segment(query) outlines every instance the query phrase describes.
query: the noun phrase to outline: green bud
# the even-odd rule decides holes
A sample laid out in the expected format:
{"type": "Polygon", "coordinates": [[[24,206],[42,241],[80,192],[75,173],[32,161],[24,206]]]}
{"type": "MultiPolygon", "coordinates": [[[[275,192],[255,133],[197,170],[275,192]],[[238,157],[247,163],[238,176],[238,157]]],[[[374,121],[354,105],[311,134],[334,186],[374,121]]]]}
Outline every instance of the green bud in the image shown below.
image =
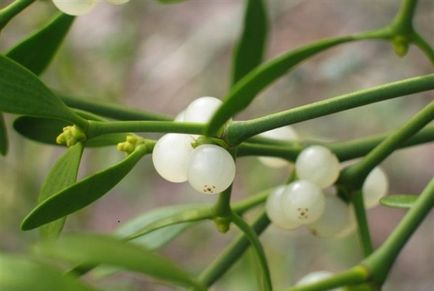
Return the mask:
{"type": "Polygon", "coordinates": [[[72,125],[74,126],[67,126],[63,128],[63,132],[56,138],[56,143],[68,146],[69,147],[74,145],[78,142],[84,141],[86,140],[86,136],[82,130],[77,127],[78,126],[72,125]]]}
{"type": "Polygon", "coordinates": [[[392,43],[392,44],[395,54],[399,56],[399,57],[403,57],[407,54],[409,46],[409,41],[406,37],[402,36],[397,36],[393,38],[392,43]]]}

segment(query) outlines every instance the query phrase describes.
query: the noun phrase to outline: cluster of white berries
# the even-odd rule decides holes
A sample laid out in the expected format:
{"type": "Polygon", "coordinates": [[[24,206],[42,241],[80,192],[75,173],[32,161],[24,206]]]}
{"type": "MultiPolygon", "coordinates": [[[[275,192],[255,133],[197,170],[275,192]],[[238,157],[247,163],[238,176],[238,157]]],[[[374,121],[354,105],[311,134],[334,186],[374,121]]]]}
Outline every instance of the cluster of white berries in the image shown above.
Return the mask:
{"type": "MultiPolygon", "coordinates": [[[[157,142],[153,150],[152,158],[155,169],[166,180],[177,183],[188,181],[193,188],[202,193],[209,194],[214,194],[219,193],[227,189],[233,182],[235,175],[235,162],[231,155],[226,149],[214,144],[202,144],[194,148],[193,145],[197,136],[185,134],[176,134],[170,133],[161,137],[157,142]]],[[[190,122],[207,123],[222,102],[218,99],[213,97],[200,97],[194,101],[182,112],[174,119],[179,122],[190,122]]]]}
{"type": "MultiPolygon", "coordinates": [[[[266,203],[266,212],[272,222],[281,228],[291,230],[306,225],[314,235],[321,237],[341,237],[351,233],[355,226],[354,214],[351,208],[335,194],[324,193],[324,189],[331,187],[338,179],[341,167],[338,158],[328,148],[318,145],[306,147],[299,155],[295,163],[295,168],[298,180],[290,184],[277,187],[269,196],[266,203]]],[[[387,193],[388,184],[386,174],[377,166],[365,180],[362,190],[366,207],[370,208],[377,205],[380,198],[387,193]]],[[[267,137],[285,139],[289,141],[297,141],[298,137],[295,131],[289,127],[278,129],[286,136],[270,135],[267,137]]],[[[277,162],[281,163],[279,167],[284,165],[282,161],[271,162],[271,167],[277,167],[277,162]]]]}
{"type": "MultiPolygon", "coordinates": [[[[61,11],[66,14],[76,16],[85,14],[91,11],[97,3],[100,0],[52,0],[54,5],[61,11]]],[[[120,5],[129,2],[129,0],[105,0],[109,3],[115,5],[120,5]]]]}

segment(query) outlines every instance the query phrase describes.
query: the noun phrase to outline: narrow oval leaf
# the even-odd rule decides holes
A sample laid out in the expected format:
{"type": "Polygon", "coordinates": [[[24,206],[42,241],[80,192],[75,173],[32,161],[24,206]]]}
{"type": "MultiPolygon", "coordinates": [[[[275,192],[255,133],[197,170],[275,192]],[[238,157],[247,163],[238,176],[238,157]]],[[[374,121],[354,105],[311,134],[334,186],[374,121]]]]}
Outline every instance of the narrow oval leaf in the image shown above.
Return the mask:
{"type": "Polygon", "coordinates": [[[77,125],[82,128],[87,129],[87,121],[76,114],[72,111],[56,96],[39,80],[37,76],[22,66],[4,56],[0,56],[0,111],[18,114],[30,115],[31,116],[58,119],[65,120],[77,125]]]}
{"type": "MultiPolygon", "coordinates": [[[[38,199],[39,203],[40,203],[48,198],[52,195],[62,190],[75,183],[76,181],[80,163],[84,147],[82,143],[78,143],[68,148],[64,155],[60,157],[48,174],[42,187],[38,199]]],[[[40,232],[43,238],[53,238],[58,237],[63,228],[66,217],[64,217],[57,220],[42,226],[41,225],[40,232]]]]}
{"type": "Polygon", "coordinates": [[[207,135],[215,135],[224,123],[236,114],[246,108],[261,91],[277,79],[285,74],[296,65],[310,57],[318,53],[342,43],[352,41],[353,37],[338,37],[340,38],[328,39],[317,42],[286,53],[272,60],[261,65],[250,72],[233,86],[223,103],[216,112],[210,121],[206,131],[207,135]]]}
{"type": "Polygon", "coordinates": [[[50,63],[71,26],[74,20],[74,17],[62,13],[55,16],[48,24],[25,39],[10,50],[7,54],[7,56],[24,66],[37,75],[42,73],[50,63]]]}
{"type": "Polygon", "coordinates": [[[138,146],[134,152],[121,162],[107,169],[88,177],[73,185],[59,192],[45,200],[35,207],[24,219],[21,226],[22,230],[29,230],[58,219],[81,209],[95,201],[104,195],[123,179],[132,169],[142,156],[148,152],[145,146],[138,146]]]}
{"type": "Polygon", "coordinates": [[[213,212],[212,207],[200,205],[179,205],[162,208],[148,213],[131,221],[116,232],[118,234],[123,235],[126,239],[141,242],[156,248],[167,241],[164,237],[165,235],[169,240],[174,230],[178,229],[181,231],[189,225],[189,222],[199,221],[213,217],[213,212]]]}
{"type": "MultiPolygon", "coordinates": [[[[56,142],[56,137],[62,132],[62,128],[70,124],[64,121],[54,119],[25,116],[21,116],[14,121],[13,126],[16,131],[25,137],[31,140],[42,143],[59,146],[56,142]]],[[[85,147],[98,147],[114,145],[120,142],[125,141],[127,134],[123,133],[115,133],[111,134],[107,134],[95,137],[90,139],[85,142],[85,147]]]]}
{"type": "Polygon", "coordinates": [[[61,272],[48,265],[22,257],[6,255],[0,255],[0,290],[9,291],[40,290],[53,290],[76,291],[90,291],[95,289],[70,276],[66,276],[61,272]]]}
{"type": "Polygon", "coordinates": [[[419,196],[413,195],[389,195],[380,199],[380,203],[385,206],[389,207],[398,208],[410,208],[415,204],[418,197],[419,196]]]}
{"type": "Polygon", "coordinates": [[[8,150],[8,142],[7,131],[3,114],[0,113],[0,154],[2,155],[6,155],[8,150]]]}
{"type": "Polygon", "coordinates": [[[246,0],[246,9],[244,19],[244,29],[241,37],[234,54],[233,60],[232,83],[233,85],[262,62],[262,61],[266,47],[266,43],[268,27],[266,8],[263,0],[246,0]]]}
{"type": "Polygon", "coordinates": [[[99,235],[67,235],[55,241],[48,241],[42,242],[36,245],[36,252],[45,256],[48,256],[86,265],[94,265],[98,264],[114,266],[123,268],[127,270],[143,273],[162,280],[185,286],[194,287],[198,287],[203,290],[197,282],[187,273],[166,258],[144,248],[136,245],[118,240],[112,237],[99,235]]]}

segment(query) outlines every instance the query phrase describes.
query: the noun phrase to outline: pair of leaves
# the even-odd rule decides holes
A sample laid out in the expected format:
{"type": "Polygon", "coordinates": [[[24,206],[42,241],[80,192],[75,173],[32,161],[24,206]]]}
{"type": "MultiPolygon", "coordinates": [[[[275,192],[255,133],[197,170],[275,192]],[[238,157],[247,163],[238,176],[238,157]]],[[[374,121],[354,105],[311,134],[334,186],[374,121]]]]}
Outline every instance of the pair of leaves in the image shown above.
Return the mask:
{"type": "Polygon", "coordinates": [[[200,290],[205,290],[191,276],[166,258],[159,255],[149,250],[130,243],[127,243],[108,236],[94,235],[68,235],[62,237],[55,241],[45,241],[38,244],[35,249],[37,253],[47,256],[85,265],[95,265],[99,264],[120,267],[132,271],[143,273],[162,280],[185,286],[197,288],[200,290]]]}
{"type": "Polygon", "coordinates": [[[60,271],[48,265],[32,259],[16,256],[4,255],[0,255],[0,290],[16,291],[31,290],[53,290],[76,291],[95,291],[97,290],[70,276],[66,276],[60,271]]]}
{"type": "Polygon", "coordinates": [[[147,153],[147,146],[141,145],[136,148],[135,151],[122,161],[111,167],[86,178],[73,185],[58,192],[48,198],[35,207],[24,219],[21,226],[22,230],[29,230],[40,226],[58,219],[81,209],[95,201],[104,195],[123,179],[133,168],[143,155],[147,153]]]}
{"type": "MultiPolygon", "coordinates": [[[[74,18],[65,14],[61,14],[57,16],[44,27],[28,37],[18,44],[7,53],[7,57],[19,63],[37,75],[41,74],[44,71],[51,61],[66,34],[69,30],[74,18]]],[[[7,133],[2,114],[0,112],[0,154],[5,155],[7,152],[8,144],[7,133]]],[[[6,71],[2,71],[1,78],[6,78],[6,74],[4,77],[2,72],[6,73],[6,71]]],[[[14,80],[10,80],[7,82],[11,82],[14,80]]]]}

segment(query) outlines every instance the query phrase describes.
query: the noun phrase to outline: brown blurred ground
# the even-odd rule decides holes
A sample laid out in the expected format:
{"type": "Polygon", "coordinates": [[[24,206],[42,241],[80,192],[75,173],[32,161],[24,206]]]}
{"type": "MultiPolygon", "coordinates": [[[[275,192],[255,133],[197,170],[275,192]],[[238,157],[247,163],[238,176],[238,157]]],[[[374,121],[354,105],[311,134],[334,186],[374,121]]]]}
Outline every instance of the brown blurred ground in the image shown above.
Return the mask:
{"type": "MultiPolygon", "coordinates": [[[[42,77],[49,85],[70,94],[121,103],[145,110],[175,114],[197,97],[207,95],[223,98],[228,87],[231,53],[240,30],[243,0],[193,0],[175,5],[165,6],[152,1],[135,0],[123,7],[101,5],[90,14],[79,18],[54,62],[42,77]]],[[[394,80],[433,72],[433,68],[420,51],[413,47],[404,59],[396,57],[388,43],[369,41],[345,45],[322,54],[303,64],[262,93],[238,119],[254,117],[394,80]]],[[[268,58],[320,38],[349,34],[382,26],[389,22],[396,12],[400,1],[388,0],[380,1],[310,0],[303,1],[269,0],[269,12],[272,23],[267,54],[268,58]]],[[[61,150],[26,141],[10,130],[11,150],[7,158],[0,160],[0,251],[21,251],[37,238],[36,232],[25,233],[19,232],[19,222],[36,201],[37,192],[45,175],[61,150]]],[[[123,182],[101,200],[69,219],[67,230],[109,232],[125,221],[144,211],[169,204],[203,201],[211,202],[215,199],[197,194],[187,185],[176,185],[164,181],[154,172],[149,156],[123,182]]],[[[301,230],[291,234],[271,227],[262,237],[272,269],[274,284],[278,288],[287,286],[308,272],[322,269],[340,271],[356,263],[361,256],[356,236],[337,241],[320,240],[301,230]]],[[[339,140],[351,139],[392,130],[398,127],[434,97],[431,92],[380,103],[295,125],[302,136],[339,140]]],[[[426,291],[434,289],[434,216],[432,212],[400,256],[388,282],[387,291],[426,291]]],[[[237,233],[233,229],[226,235],[219,235],[210,223],[205,222],[186,232],[162,251],[193,272],[199,273],[237,233]]],[[[391,193],[419,193],[434,174],[434,151],[432,146],[426,145],[395,153],[383,164],[391,179],[391,193]]],[[[239,199],[286,180],[286,173],[267,169],[251,157],[238,161],[234,198],[239,199]]],[[[35,4],[3,30],[0,47],[3,51],[46,20],[55,11],[49,1],[35,4]]],[[[368,214],[375,244],[380,245],[406,211],[377,207],[368,214]]],[[[213,290],[254,290],[256,282],[248,266],[252,259],[247,255],[213,290]]],[[[128,274],[101,282],[108,290],[173,290],[128,274]]],[[[86,153],[82,176],[107,166],[122,157],[114,149],[90,150],[86,153]]],[[[434,46],[434,1],[421,0],[417,12],[416,27],[434,46]]]]}

